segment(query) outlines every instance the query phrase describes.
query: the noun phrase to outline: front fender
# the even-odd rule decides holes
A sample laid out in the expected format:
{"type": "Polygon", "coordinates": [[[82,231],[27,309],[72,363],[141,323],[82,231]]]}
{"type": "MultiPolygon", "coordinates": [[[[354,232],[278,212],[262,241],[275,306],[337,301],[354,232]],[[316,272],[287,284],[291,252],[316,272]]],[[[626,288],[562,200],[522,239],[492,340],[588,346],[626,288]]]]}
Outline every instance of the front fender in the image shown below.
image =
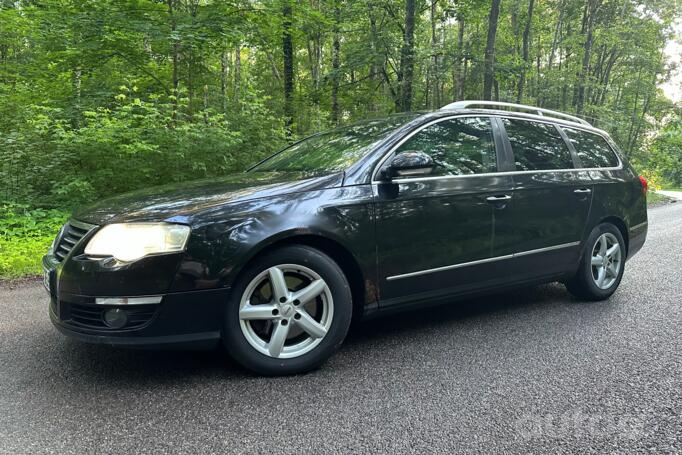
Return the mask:
{"type": "Polygon", "coordinates": [[[263,250],[275,243],[294,236],[309,235],[325,238],[340,244],[353,255],[365,276],[372,279],[376,277],[374,222],[371,185],[333,188],[252,200],[229,205],[198,214],[192,220],[192,235],[172,285],[173,290],[179,291],[227,287],[231,286],[239,271],[263,250]]]}

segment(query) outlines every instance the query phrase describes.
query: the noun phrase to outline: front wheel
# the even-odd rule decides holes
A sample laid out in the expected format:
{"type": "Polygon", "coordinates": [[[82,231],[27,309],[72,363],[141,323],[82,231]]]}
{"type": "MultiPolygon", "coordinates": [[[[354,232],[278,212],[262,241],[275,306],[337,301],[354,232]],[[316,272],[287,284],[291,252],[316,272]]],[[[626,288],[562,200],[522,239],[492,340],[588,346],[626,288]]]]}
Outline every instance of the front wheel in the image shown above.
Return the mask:
{"type": "Polygon", "coordinates": [[[352,316],[352,299],[349,285],[340,267],[330,258],[319,250],[305,246],[287,246],[256,259],[241,275],[234,287],[226,309],[223,338],[226,348],[235,359],[246,367],[260,374],[273,375],[301,373],[318,367],[338,348],[346,336],[352,316]]]}
{"type": "Polygon", "coordinates": [[[577,297],[589,300],[605,300],[613,294],[619,285],[624,272],[626,256],[625,242],[619,229],[611,223],[602,223],[594,228],[584,245],[580,266],[575,276],[566,283],[567,289],[577,297]]]}

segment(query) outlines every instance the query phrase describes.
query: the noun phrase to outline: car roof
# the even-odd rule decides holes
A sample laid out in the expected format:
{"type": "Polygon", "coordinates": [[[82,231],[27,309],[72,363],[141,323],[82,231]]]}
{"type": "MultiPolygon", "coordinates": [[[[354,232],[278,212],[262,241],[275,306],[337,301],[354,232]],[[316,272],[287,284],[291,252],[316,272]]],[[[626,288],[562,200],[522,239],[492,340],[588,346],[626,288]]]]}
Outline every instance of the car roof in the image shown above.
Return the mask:
{"type": "Polygon", "coordinates": [[[455,109],[443,109],[422,113],[421,119],[434,119],[459,115],[490,115],[514,118],[557,124],[561,126],[582,130],[598,134],[603,136],[610,137],[608,132],[588,124],[548,116],[529,113],[512,111],[501,109],[471,108],[457,108],[455,109]]]}

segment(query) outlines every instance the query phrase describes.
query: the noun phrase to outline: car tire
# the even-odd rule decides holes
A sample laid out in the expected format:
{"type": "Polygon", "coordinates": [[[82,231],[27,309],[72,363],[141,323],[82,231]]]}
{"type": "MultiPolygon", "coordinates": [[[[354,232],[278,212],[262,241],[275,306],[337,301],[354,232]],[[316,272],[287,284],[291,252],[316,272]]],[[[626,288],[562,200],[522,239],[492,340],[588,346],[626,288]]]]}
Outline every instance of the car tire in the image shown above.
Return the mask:
{"type": "Polygon", "coordinates": [[[352,318],[352,296],[349,284],[341,268],[326,254],[314,248],[301,245],[293,245],[277,249],[258,257],[248,265],[236,280],[227,303],[224,319],[223,342],[230,355],[246,368],[263,375],[284,375],[301,373],[316,369],[337,350],[345,338],[352,318]],[[302,303],[295,296],[300,296],[302,303]]]}
{"type": "Polygon", "coordinates": [[[602,223],[595,227],[590,234],[584,244],[578,271],[571,279],[566,282],[566,286],[570,293],[581,299],[593,301],[607,300],[618,288],[624,273],[627,253],[626,245],[621,232],[615,225],[608,223],[602,223]],[[606,251],[606,255],[602,254],[606,251]]]}

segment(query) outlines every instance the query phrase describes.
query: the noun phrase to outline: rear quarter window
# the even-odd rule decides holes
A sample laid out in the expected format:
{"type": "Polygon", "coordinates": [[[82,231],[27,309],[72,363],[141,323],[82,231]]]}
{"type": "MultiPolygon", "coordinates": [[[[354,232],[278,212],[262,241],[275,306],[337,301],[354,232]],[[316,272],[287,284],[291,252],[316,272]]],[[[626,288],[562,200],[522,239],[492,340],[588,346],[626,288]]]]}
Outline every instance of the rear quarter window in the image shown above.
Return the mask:
{"type": "Polygon", "coordinates": [[[583,167],[588,168],[594,168],[615,167],[619,165],[619,161],[617,156],[604,137],[593,133],[569,128],[563,128],[568,138],[573,145],[583,167]]]}

